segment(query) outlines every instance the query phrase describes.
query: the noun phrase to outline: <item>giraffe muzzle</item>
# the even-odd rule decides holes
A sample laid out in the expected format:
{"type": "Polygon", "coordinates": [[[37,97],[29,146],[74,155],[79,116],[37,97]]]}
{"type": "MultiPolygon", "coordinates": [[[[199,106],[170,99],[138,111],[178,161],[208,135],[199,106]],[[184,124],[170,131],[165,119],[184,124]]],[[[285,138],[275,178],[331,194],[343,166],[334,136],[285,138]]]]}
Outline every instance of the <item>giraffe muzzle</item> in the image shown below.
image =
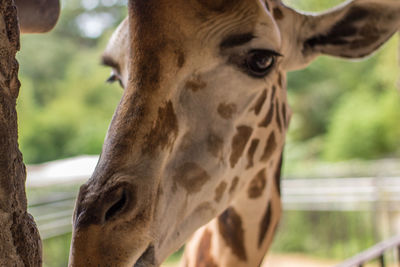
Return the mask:
{"type": "Polygon", "coordinates": [[[79,194],[80,202],[76,208],[74,223],[74,227],[78,229],[87,227],[93,224],[96,225],[104,225],[104,224],[122,217],[124,217],[124,213],[135,211],[136,193],[136,187],[128,183],[123,182],[112,186],[101,194],[95,195],[88,193],[85,189],[81,190],[79,194]]]}
{"type": "Polygon", "coordinates": [[[151,244],[150,244],[143,254],[140,257],[134,265],[134,267],[153,267],[158,266],[156,263],[154,246],[151,244]]]}
{"type": "Polygon", "coordinates": [[[69,267],[110,266],[156,266],[155,249],[151,242],[153,241],[149,232],[149,227],[152,221],[150,203],[144,204],[149,198],[146,188],[141,187],[138,183],[125,181],[123,176],[119,176],[116,182],[107,184],[93,184],[89,183],[81,187],[74,216],[74,228],[71,246],[69,267]],[[139,193],[141,193],[140,197],[143,201],[138,202],[139,193]],[[126,235],[132,236],[126,240],[126,235]]]}

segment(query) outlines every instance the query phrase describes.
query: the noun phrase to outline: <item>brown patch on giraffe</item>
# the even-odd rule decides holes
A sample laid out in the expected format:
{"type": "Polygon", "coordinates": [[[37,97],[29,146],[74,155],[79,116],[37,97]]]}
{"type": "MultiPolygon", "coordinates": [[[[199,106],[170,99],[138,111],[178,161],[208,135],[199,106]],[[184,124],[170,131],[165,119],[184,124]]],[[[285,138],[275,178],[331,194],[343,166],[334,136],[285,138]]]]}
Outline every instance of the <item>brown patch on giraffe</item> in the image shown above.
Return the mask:
{"type": "Polygon", "coordinates": [[[271,223],[272,207],[271,202],[269,202],[267,206],[267,208],[260,223],[259,235],[258,242],[258,248],[261,248],[262,244],[264,241],[267,235],[268,230],[271,223]]]}
{"type": "Polygon", "coordinates": [[[267,96],[267,90],[265,89],[262,93],[260,97],[257,100],[253,108],[251,109],[254,110],[255,114],[258,115],[259,115],[260,112],[266,100],[267,96]]]}
{"type": "Polygon", "coordinates": [[[278,84],[280,88],[283,88],[283,76],[281,72],[279,72],[278,77],[278,84]]]}
{"type": "Polygon", "coordinates": [[[247,169],[249,169],[253,167],[254,165],[254,155],[258,146],[260,140],[258,139],[253,139],[250,146],[247,154],[248,160],[248,164],[246,168],[247,169]]]}
{"type": "Polygon", "coordinates": [[[259,127],[268,127],[271,122],[272,122],[274,110],[274,103],[276,91],[277,90],[275,85],[273,86],[272,87],[271,97],[270,99],[271,105],[269,110],[264,119],[259,123],[259,127]]]}
{"type": "Polygon", "coordinates": [[[184,52],[181,50],[176,50],[175,53],[177,57],[177,65],[179,69],[182,68],[185,62],[186,61],[184,52]]]}
{"type": "Polygon", "coordinates": [[[267,114],[263,120],[259,123],[259,127],[264,127],[264,128],[269,126],[272,121],[274,112],[274,104],[275,103],[271,102],[271,105],[269,110],[267,114]]]}
{"type": "Polygon", "coordinates": [[[219,115],[223,118],[227,120],[232,118],[232,117],[237,111],[237,107],[235,104],[231,103],[227,104],[228,103],[220,103],[217,110],[219,115]]]}
{"type": "Polygon", "coordinates": [[[270,11],[270,7],[269,6],[268,1],[265,1],[266,8],[269,12],[270,11]]]}
{"type": "Polygon", "coordinates": [[[215,191],[215,195],[214,199],[216,202],[220,202],[227,187],[227,183],[223,181],[223,182],[220,183],[218,187],[217,187],[215,191]]]}
{"type": "Polygon", "coordinates": [[[283,159],[283,153],[282,153],[276,169],[274,175],[274,180],[277,191],[280,196],[281,194],[281,174],[283,159]]]}
{"type": "Polygon", "coordinates": [[[212,233],[210,230],[206,229],[203,234],[200,241],[198,248],[198,250],[195,265],[197,267],[217,267],[219,266],[215,263],[214,259],[211,254],[211,247],[212,233]]]}
{"type": "Polygon", "coordinates": [[[235,176],[237,177],[234,177],[234,178],[229,189],[229,194],[232,194],[235,190],[237,186],[239,181],[239,177],[235,176]]]}
{"type": "Polygon", "coordinates": [[[175,183],[180,185],[186,189],[190,193],[196,193],[200,191],[203,186],[210,178],[209,174],[202,168],[193,162],[186,162],[177,169],[173,179],[175,183]]]}
{"type": "Polygon", "coordinates": [[[233,253],[242,261],[247,261],[247,257],[246,252],[244,245],[244,231],[242,225],[242,221],[239,215],[234,209],[235,208],[230,207],[218,217],[218,228],[221,235],[228,247],[230,247],[233,253]]]}
{"type": "Polygon", "coordinates": [[[275,104],[276,110],[276,121],[280,132],[282,132],[282,124],[280,116],[280,106],[278,100],[276,100],[276,106],[275,104]]]}
{"type": "Polygon", "coordinates": [[[151,130],[146,136],[146,140],[141,152],[145,154],[154,154],[159,146],[163,149],[168,148],[172,148],[174,142],[178,134],[178,124],[174,109],[171,101],[168,101],[165,106],[158,109],[158,117],[153,128],[151,130]]]}
{"type": "Polygon", "coordinates": [[[239,159],[240,159],[249,140],[253,130],[250,127],[246,126],[241,126],[237,127],[237,134],[233,137],[232,142],[232,152],[230,158],[230,163],[232,168],[234,168],[239,159]]]}
{"type": "Polygon", "coordinates": [[[188,131],[189,132],[186,132],[183,136],[181,140],[180,146],[180,150],[185,150],[189,148],[193,143],[193,136],[192,132],[188,131]]]}
{"type": "Polygon", "coordinates": [[[282,105],[282,112],[283,122],[286,129],[288,127],[287,118],[287,114],[286,105],[284,102],[282,105]]]}
{"type": "Polygon", "coordinates": [[[211,202],[204,202],[202,203],[198,206],[197,206],[193,212],[193,214],[204,214],[206,212],[213,213],[217,212],[215,210],[210,203],[211,202]]]}
{"type": "Polygon", "coordinates": [[[211,133],[208,137],[207,140],[207,148],[210,153],[215,157],[221,159],[222,159],[223,155],[223,142],[222,138],[216,135],[211,133]]]}
{"type": "Polygon", "coordinates": [[[266,186],[267,181],[266,178],[265,169],[263,169],[257,173],[250,183],[248,190],[248,194],[249,198],[253,199],[257,198],[261,196],[266,186]]]}
{"type": "Polygon", "coordinates": [[[190,91],[196,92],[203,89],[208,85],[203,81],[197,76],[198,77],[196,77],[192,79],[187,81],[185,85],[185,88],[188,90],[192,90],[190,91]]]}
{"type": "Polygon", "coordinates": [[[274,101],[277,89],[275,85],[272,87],[271,98],[271,100],[269,101],[273,102],[274,101]]]}
{"type": "Polygon", "coordinates": [[[275,134],[276,133],[272,132],[271,133],[267,141],[266,146],[265,146],[263,155],[262,155],[260,160],[263,162],[267,162],[270,158],[277,147],[277,144],[275,134]]]}
{"type": "Polygon", "coordinates": [[[198,0],[201,4],[209,10],[215,12],[222,13],[227,11],[228,10],[232,9],[233,6],[237,5],[238,1],[236,0],[198,0]]]}
{"type": "Polygon", "coordinates": [[[276,20],[280,20],[284,18],[283,12],[277,7],[276,6],[273,10],[273,16],[275,19],[276,20]]]}

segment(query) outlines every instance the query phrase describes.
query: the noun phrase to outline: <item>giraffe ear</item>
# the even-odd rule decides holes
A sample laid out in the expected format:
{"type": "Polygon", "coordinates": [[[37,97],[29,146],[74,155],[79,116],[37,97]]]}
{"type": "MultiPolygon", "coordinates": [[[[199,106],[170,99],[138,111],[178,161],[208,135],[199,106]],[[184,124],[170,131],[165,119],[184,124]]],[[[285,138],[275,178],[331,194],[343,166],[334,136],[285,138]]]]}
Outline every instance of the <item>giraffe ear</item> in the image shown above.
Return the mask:
{"type": "Polygon", "coordinates": [[[354,0],[322,14],[302,14],[288,8],[285,10],[292,18],[294,38],[288,37],[297,47],[288,47],[296,52],[294,63],[287,63],[289,69],[297,69],[308,64],[317,56],[321,54],[325,54],[338,57],[349,58],[361,58],[369,55],[379,48],[385,42],[396,32],[400,29],[400,0],[354,0]]]}
{"type": "Polygon", "coordinates": [[[41,33],[50,31],[55,25],[58,19],[60,12],[60,4],[59,0],[14,0],[17,8],[20,29],[22,33],[41,33]]]}

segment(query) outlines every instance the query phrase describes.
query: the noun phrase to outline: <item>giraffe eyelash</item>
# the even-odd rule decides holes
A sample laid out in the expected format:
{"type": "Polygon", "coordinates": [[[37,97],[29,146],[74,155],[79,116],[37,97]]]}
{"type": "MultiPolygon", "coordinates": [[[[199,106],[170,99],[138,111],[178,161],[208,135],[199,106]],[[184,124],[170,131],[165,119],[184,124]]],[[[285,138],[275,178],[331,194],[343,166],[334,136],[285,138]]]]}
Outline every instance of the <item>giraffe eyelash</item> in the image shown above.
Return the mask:
{"type": "Polygon", "coordinates": [[[119,80],[118,76],[116,74],[112,73],[108,79],[105,81],[108,83],[113,83],[119,80]]]}
{"type": "Polygon", "coordinates": [[[112,71],[111,75],[109,77],[106,81],[106,83],[113,84],[111,83],[119,82],[119,84],[124,90],[124,85],[123,85],[121,77],[113,71],[112,71]]]}

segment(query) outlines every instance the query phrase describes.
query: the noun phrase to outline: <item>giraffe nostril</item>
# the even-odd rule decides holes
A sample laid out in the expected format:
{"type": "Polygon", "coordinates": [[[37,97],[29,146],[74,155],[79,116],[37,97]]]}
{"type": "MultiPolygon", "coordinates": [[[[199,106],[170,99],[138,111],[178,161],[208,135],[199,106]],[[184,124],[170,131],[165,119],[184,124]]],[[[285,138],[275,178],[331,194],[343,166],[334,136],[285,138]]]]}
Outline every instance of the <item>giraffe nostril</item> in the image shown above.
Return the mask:
{"type": "Polygon", "coordinates": [[[106,222],[113,218],[117,214],[121,212],[127,205],[128,201],[127,191],[124,189],[120,190],[119,189],[117,193],[118,196],[108,209],[105,213],[104,217],[104,221],[106,222]]]}

